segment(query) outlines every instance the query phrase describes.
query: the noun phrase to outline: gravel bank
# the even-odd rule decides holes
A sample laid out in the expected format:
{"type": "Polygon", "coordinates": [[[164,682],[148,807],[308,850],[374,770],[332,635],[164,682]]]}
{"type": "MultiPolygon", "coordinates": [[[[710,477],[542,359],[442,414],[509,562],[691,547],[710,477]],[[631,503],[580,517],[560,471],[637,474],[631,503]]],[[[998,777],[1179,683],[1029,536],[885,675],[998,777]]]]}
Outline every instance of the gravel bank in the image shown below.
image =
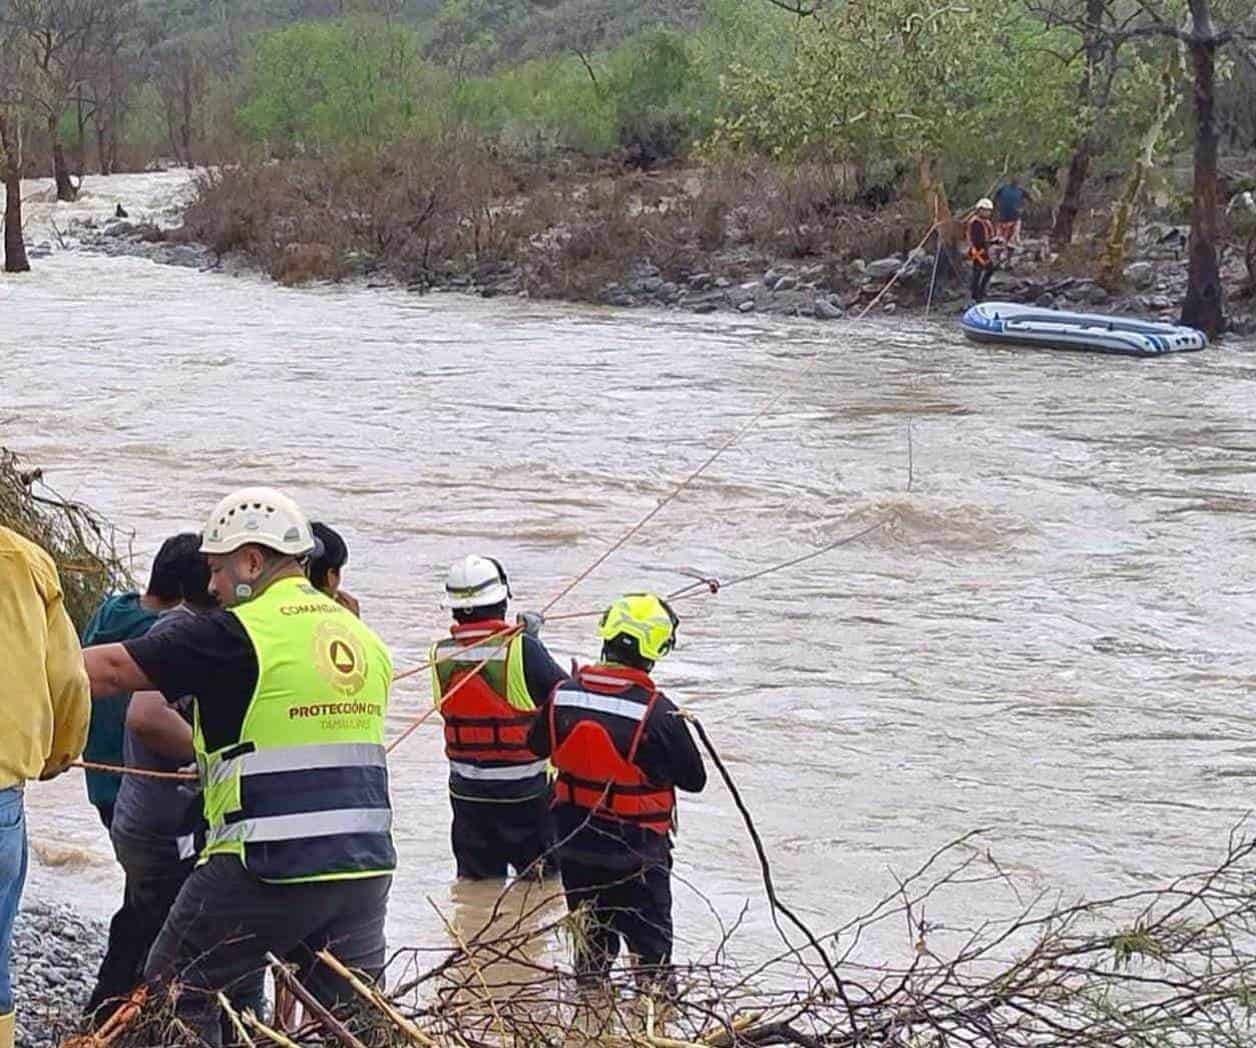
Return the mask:
{"type": "Polygon", "coordinates": [[[15,999],[17,1003],[17,1048],[48,1048],[57,1044],[77,1019],[94,983],[95,974],[107,942],[107,926],[102,922],[82,917],[72,906],[59,902],[46,902],[28,895],[15,923],[12,960],[15,999]]]}

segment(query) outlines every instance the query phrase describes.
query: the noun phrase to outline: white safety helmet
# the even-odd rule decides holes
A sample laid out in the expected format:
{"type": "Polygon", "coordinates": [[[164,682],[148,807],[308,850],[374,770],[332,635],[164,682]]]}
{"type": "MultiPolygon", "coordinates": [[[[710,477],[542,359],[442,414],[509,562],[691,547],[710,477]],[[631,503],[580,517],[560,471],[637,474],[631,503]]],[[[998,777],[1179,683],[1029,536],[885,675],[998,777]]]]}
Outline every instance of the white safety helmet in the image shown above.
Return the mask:
{"type": "Polygon", "coordinates": [[[250,487],[237,490],[220,501],[208,518],[202,533],[201,552],[208,554],[230,554],[244,545],[256,544],[289,556],[302,557],[315,550],[315,540],[308,519],[294,500],[274,489],[263,487],[250,487]]]}
{"type": "Polygon", "coordinates": [[[446,595],[443,604],[446,608],[462,610],[493,606],[507,600],[511,595],[507,576],[502,566],[496,559],[473,554],[453,563],[449,569],[445,583],[446,595]]]}
{"type": "Polygon", "coordinates": [[[992,201],[988,198],[983,197],[975,204],[975,210],[993,210],[994,206],[992,201]]]}

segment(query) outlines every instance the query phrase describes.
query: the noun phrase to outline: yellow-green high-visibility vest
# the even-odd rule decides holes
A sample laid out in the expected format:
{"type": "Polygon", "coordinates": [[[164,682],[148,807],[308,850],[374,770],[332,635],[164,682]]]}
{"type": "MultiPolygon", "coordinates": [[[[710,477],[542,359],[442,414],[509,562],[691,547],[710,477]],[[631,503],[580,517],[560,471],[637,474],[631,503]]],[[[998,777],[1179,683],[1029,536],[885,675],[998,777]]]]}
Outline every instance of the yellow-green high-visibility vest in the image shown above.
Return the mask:
{"type": "Polygon", "coordinates": [[[198,715],[194,724],[194,743],[202,779],[208,833],[202,861],[215,854],[233,854],[262,881],[297,882],[368,877],[390,873],[396,865],[384,740],[385,717],[392,674],[392,660],[385,645],[351,613],[300,577],[279,579],[251,601],[230,609],[245,629],[257,655],[258,680],[237,739],[212,752],[207,750],[198,715]]]}

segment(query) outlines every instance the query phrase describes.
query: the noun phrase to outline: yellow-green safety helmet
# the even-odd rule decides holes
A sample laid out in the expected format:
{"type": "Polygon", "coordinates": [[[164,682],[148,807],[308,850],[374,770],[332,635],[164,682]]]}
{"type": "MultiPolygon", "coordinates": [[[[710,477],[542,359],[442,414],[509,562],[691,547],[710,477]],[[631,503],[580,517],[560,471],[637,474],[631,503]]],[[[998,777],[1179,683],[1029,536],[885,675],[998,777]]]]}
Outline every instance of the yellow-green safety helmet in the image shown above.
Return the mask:
{"type": "Polygon", "coordinates": [[[603,642],[611,642],[622,635],[635,639],[641,657],[652,662],[659,660],[674,648],[679,618],[665,601],[652,593],[628,593],[616,600],[601,617],[598,633],[603,642]]]}

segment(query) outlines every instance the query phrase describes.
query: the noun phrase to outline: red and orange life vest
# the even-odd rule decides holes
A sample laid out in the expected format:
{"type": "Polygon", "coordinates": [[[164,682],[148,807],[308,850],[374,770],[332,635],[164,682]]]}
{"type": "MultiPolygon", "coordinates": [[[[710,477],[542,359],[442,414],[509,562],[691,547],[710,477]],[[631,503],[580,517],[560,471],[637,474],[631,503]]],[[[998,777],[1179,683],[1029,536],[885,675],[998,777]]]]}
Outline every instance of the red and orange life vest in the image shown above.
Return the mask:
{"type": "Polygon", "coordinates": [[[499,800],[502,792],[533,797],[544,791],[546,762],[527,749],[526,740],[535,712],[523,673],[521,636],[504,639],[511,627],[505,622],[493,620],[453,625],[450,638],[433,647],[435,683],[444,724],[445,750],[451,766],[451,783],[459,794],[473,796],[491,792],[499,800]]]}
{"type": "Polygon", "coordinates": [[[574,679],[555,688],[549,710],[551,761],[559,773],[554,790],[554,804],[567,803],[590,811],[593,818],[632,824],[665,836],[674,827],[675,789],[653,784],[635,761],[649,715],[659,695],[646,673],[624,667],[601,665],[580,669],[574,679]]]}
{"type": "Polygon", "coordinates": [[[970,217],[966,229],[969,245],[967,256],[970,260],[983,267],[991,264],[989,249],[995,234],[994,224],[989,220],[975,214],[970,217]],[[977,224],[981,227],[984,234],[984,246],[979,246],[975,243],[973,234],[974,228],[977,224]]]}

